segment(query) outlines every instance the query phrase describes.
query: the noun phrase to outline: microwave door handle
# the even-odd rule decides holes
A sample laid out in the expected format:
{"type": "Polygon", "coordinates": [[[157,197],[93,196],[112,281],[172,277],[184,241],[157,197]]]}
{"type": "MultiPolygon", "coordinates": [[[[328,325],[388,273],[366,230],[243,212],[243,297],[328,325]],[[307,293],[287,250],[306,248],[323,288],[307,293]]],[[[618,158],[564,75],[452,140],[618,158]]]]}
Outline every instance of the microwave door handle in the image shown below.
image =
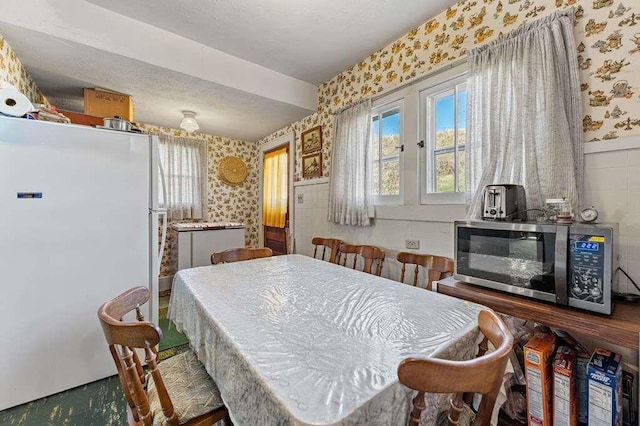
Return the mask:
{"type": "Polygon", "coordinates": [[[568,293],[567,280],[569,267],[568,262],[569,226],[557,225],[555,248],[555,280],[556,302],[561,305],[568,305],[568,293]]]}

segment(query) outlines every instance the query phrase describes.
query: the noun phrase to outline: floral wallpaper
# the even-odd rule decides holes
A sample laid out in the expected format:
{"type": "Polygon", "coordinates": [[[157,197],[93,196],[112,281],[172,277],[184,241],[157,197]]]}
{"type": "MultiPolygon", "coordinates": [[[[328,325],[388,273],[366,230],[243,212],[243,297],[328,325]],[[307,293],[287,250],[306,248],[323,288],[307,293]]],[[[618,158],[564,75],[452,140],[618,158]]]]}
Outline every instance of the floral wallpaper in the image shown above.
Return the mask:
{"type": "Polygon", "coordinates": [[[301,133],[319,125],[322,125],[322,169],[323,177],[328,177],[330,168],[330,158],[332,138],[332,116],[326,111],[319,111],[300,120],[258,141],[258,146],[272,141],[290,132],[294,132],[295,142],[295,163],[294,180],[298,181],[302,179],[302,170],[301,166],[302,148],[301,133]]]}
{"type": "MultiPolygon", "coordinates": [[[[366,97],[371,97],[431,72],[465,56],[467,50],[493,40],[527,22],[538,19],[559,9],[575,8],[575,32],[577,48],[576,54],[581,73],[581,87],[583,95],[583,128],[586,142],[591,141],[615,139],[619,137],[640,134],[640,58],[640,3],[636,0],[462,0],[379,51],[375,52],[320,86],[318,112],[263,139],[259,143],[266,143],[287,130],[294,129],[299,143],[299,133],[321,123],[324,135],[323,158],[323,174],[328,177],[331,142],[331,114],[366,97]]],[[[296,165],[296,176],[300,175],[300,167],[296,165]]],[[[297,148],[297,159],[299,164],[300,154],[297,148]]]]}
{"type": "MultiPolygon", "coordinates": [[[[259,154],[258,147],[255,143],[199,133],[188,133],[182,130],[137,123],[135,125],[148,134],[168,134],[179,137],[187,137],[201,140],[207,144],[208,192],[208,221],[226,221],[241,222],[245,224],[245,245],[254,247],[258,246],[258,201],[259,169],[258,164],[259,154]],[[242,158],[248,167],[248,177],[241,185],[231,186],[221,181],[218,176],[217,168],[220,161],[227,156],[236,156],[242,158]]],[[[174,274],[177,268],[177,251],[175,233],[168,231],[167,236],[166,247],[161,266],[160,276],[170,276],[174,274]]]]}
{"type": "Polygon", "coordinates": [[[14,52],[4,38],[0,34],[0,80],[4,80],[15,86],[19,91],[29,98],[32,103],[47,103],[46,100],[14,52]],[[3,71],[7,73],[5,77],[3,71]]]}

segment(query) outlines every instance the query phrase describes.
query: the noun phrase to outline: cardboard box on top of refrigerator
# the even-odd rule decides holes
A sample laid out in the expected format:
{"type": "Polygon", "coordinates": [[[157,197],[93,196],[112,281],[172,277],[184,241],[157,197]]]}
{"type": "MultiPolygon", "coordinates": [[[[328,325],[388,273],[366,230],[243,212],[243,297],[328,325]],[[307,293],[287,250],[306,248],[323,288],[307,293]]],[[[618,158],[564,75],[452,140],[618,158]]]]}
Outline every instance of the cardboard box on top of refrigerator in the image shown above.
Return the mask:
{"type": "Polygon", "coordinates": [[[84,114],[100,117],[120,117],[128,121],[134,121],[133,103],[129,95],[98,88],[84,88],[84,114]]]}
{"type": "Polygon", "coordinates": [[[576,350],[576,364],[577,392],[578,404],[577,408],[578,422],[579,426],[587,426],[588,422],[589,401],[588,398],[588,375],[587,370],[591,355],[584,346],[577,341],[572,335],[560,330],[556,330],[556,334],[564,343],[566,345],[576,350]]]}
{"type": "Polygon", "coordinates": [[[524,347],[524,358],[527,394],[528,416],[528,425],[533,426],[552,426],[552,363],[556,342],[556,338],[554,334],[537,334],[527,342],[524,347]]]}
{"type": "Polygon", "coordinates": [[[622,356],[606,349],[600,348],[596,348],[592,356],[588,366],[588,374],[589,384],[588,388],[589,396],[589,426],[608,426],[612,425],[619,426],[622,424],[622,356]]]}
{"type": "Polygon", "coordinates": [[[557,348],[553,363],[553,375],[554,379],[553,390],[553,409],[554,425],[571,426],[577,426],[578,421],[577,412],[577,404],[576,350],[568,346],[564,345],[557,348]]]}

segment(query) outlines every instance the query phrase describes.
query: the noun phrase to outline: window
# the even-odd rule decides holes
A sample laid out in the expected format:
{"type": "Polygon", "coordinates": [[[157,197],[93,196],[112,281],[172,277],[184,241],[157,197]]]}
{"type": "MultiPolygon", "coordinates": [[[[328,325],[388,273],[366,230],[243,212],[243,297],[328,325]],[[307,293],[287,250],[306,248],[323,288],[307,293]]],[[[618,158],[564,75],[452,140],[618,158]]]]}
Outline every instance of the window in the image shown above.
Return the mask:
{"type": "Polygon", "coordinates": [[[421,138],[424,144],[421,150],[421,180],[420,184],[423,203],[436,202],[462,202],[465,189],[465,159],[466,123],[466,76],[460,76],[444,82],[420,92],[421,138]]]}
{"type": "Polygon", "coordinates": [[[372,198],[376,217],[386,218],[409,217],[423,217],[445,211],[441,208],[417,208],[413,206],[442,204],[459,205],[450,211],[459,212],[465,203],[465,175],[466,107],[467,98],[466,83],[467,65],[461,61],[459,65],[448,67],[410,85],[395,89],[373,101],[371,112],[371,164],[372,198]]]}
{"type": "Polygon", "coordinates": [[[159,148],[159,157],[163,172],[163,176],[166,187],[166,195],[160,191],[159,198],[160,205],[166,208],[168,218],[174,220],[189,219],[200,219],[206,217],[206,187],[207,183],[206,156],[206,144],[200,140],[187,138],[180,138],[162,135],[160,139],[159,148]]]}
{"type": "Polygon", "coordinates": [[[372,113],[372,121],[371,154],[372,162],[371,173],[373,201],[377,204],[393,204],[402,202],[402,162],[401,155],[403,143],[402,138],[402,101],[397,101],[373,108],[372,113]]]}

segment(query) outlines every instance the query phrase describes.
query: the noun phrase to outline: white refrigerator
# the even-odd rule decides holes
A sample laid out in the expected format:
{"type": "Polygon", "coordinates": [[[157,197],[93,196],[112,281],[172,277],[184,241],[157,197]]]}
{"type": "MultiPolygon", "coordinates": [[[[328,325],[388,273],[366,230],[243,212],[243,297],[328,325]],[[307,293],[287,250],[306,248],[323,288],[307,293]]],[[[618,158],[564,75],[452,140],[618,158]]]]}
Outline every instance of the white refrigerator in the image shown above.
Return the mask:
{"type": "Polygon", "coordinates": [[[145,135],[0,116],[0,288],[0,410],[11,407],[116,374],[116,370],[96,315],[99,306],[129,288],[142,285],[150,288],[152,297],[144,310],[146,319],[158,323],[158,274],[166,230],[166,217],[157,205],[160,179],[157,138],[145,135]],[[159,236],[159,221],[164,225],[159,236]]]}

